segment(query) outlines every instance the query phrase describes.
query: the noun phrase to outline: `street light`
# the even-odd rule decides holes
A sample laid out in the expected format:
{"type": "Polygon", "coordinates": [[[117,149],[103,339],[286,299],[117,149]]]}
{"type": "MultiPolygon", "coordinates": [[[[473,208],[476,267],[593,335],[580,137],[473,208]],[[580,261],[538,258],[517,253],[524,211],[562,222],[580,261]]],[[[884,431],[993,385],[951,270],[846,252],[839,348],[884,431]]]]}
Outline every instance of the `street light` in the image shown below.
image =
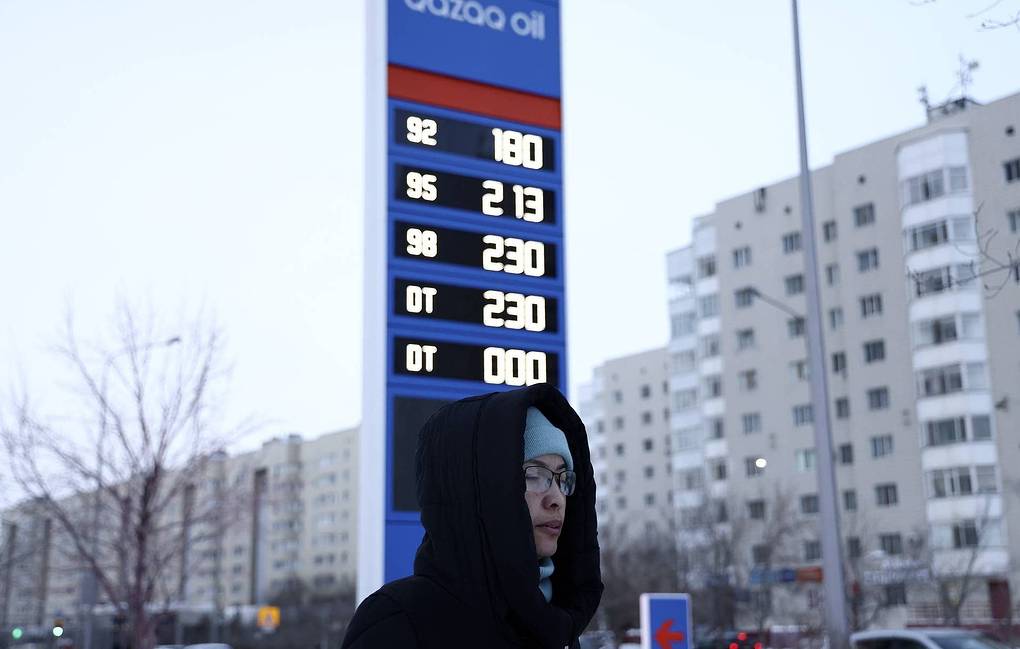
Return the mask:
{"type": "MultiPolygon", "coordinates": [[[[129,345],[107,355],[102,370],[100,385],[100,392],[103,400],[101,404],[102,412],[101,428],[105,429],[107,412],[110,406],[105,402],[109,372],[115,362],[125,354],[159,348],[166,348],[179,344],[182,340],[180,336],[173,336],[164,340],[150,342],[139,346],[129,345]]],[[[94,610],[98,602],[98,576],[94,567],[84,573],[81,591],[82,606],[85,610],[82,634],[83,649],[92,649],[92,635],[94,624],[94,610]]],[[[96,488],[94,498],[91,553],[94,561],[98,562],[99,544],[98,539],[100,523],[102,480],[102,451],[101,436],[97,445],[96,488]]],[[[53,632],[57,638],[64,632],[61,626],[59,635],[55,626],[53,632]]]]}

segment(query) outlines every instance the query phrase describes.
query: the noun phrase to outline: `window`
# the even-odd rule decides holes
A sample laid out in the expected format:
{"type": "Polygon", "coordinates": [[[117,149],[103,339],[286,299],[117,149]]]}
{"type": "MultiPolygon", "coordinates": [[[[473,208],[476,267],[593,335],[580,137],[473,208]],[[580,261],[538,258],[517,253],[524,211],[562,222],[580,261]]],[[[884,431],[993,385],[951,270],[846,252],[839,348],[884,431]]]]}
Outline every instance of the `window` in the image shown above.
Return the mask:
{"type": "Polygon", "coordinates": [[[697,318],[697,314],[692,311],[674,315],[671,318],[671,336],[675,338],[692,334],[695,328],[697,318]]]}
{"type": "Polygon", "coordinates": [[[746,287],[735,291],[735,299],[737,308],[745,308],[751,306],[756,291],[752,288],[746,287]]]}
{"type": "Polygon", "coordinates": [[[991,421],[989,415],[976,415],[971,418],[971,438],[975,441],[989,440],[992,438],[991,421]]]}
{"type": "Polygon", "coordinates": [[[617,443],[614,448],[615,456],[620,457],[625,454],[625,445],[622,443],[617,443]]]}
{"type": "Polygon", "coordinates": [[[723,439],[725,434],[723,419],[719,418],[711,420],[709,425],[710,435],[712,439],[723,439]]]}
{"type": "Polygon", "coordinates": [[[653,493],[648,493],[644,495],[644,503],[646,506],[650,506],[654,505],[655,497],[653,493]]]}
{"type": "Polygon", "coordinates": [[[923,321],[918,324],[915,330],[916,342],[917,346],[942,344],[957,340],[958,336],[957,324],[955,316],[945,316],[937,318],[923,321]]]}
{"type": "Polygon", "coordinates": [[[654,466],[645,466],[644,469],[644,476],[646,479],[650,479],[654,477],[654,466]]]}
{"type": "Polygon", "coordinates": [[[866,250],[857,252],[858,271],[862,273],[868,272],[877,269],[879,265],[878,251],[877,248],[871,248],[866,250]]]}
{"type": "Polygon", "coordinates": [[[872,458],[878,458],[890,455],[893,451],[893,437],[887,434],[885,435],[874,436],[870,438],[871,446],[872,458]]]}
{"type": "Polygon", "coordinates": [[[916,251],[940,245],[947,242],[949,239],[948,229],[946,221],[940,221],[929,223],[911,228],[908,233],[909,250],[916,251]]]}
{"type": "Polygon", "coordinates": [[[842,326],[844,319],[842,308],[838,307],[829,310],[828,314],[829,316],[829,322],[830,328],[834,330],[838,329],[842,326]]]}
{"type": "Polygon", "coordinates": [[[696,366],[696,355],[694,350],[684,350],[673,355],[672,359],[673,363],[674,373],[686,373],[694,370],[696,366]]]}
{"type": "Polygon", "coordinates": [[[857,494],[856,490],[851,489],[842,491],[842,497],[844,510],[848,512],[852,512],[857,510],[857,494]]]}
{"type": "Polygon", "coordinates": [[[622,391],[618,390],[613,390],[613,399],[615,403],[619,404],[623,402],[623,395],[622,391]]]}
{"type": "Polygon", "coordinates": [[[817,514],[819,505],[817,494],[809,494],[800,496],[800,510],[802,514],[817,514]]]}
{"type": "Polygon", "coordinates": [[[845,465],[849,465],[853,464],[854,460],[853,446],[849,443],[843,444],[838,447],[838,455],[840,464],[845,465]]]}
{"type": "Polygon", "coordinates": [[[701,350],[703,358],[709,358],[717,356],[720,354],[720,343],[718,335],[709,335],[704,337],[700,340],[701,350]]]}
{"type": "Polygon", "coordinates": [[[793,416],[794,424],[797,426],[809,424],[813,422],[813,412],[811,404],[797,405],[793,409],[793,416]]]}
{"type": "Polygon", "coordinates": [[[702,488],[704,484],[704,472],[699,468],[687,470],[684,475],[684,483],[687,490],[696,490],[702,488]]]}
{"type": "Polygon", "coordinates": [[[890,401],[888,387],[881,387],[867,390],[867,398],[870,410],[881,410],[888,409],[890,401]]]}
{"type": "Polygon", "coordinates": [[[699,278],[705,278],[714,276],[716,273],[716,262],[714,256],[707,256],[698,259],[697,263],[698,267],[698,272],[699,278]]]}
{"type": "Polygon", "coordinates": [[[878,506],[891,506],[898,503],[898,497],[897,486],[891,483],[877,485],[875,488],[876,494],[876,502],[878,506]]]}
{"type": "Polygon", "coordinates": [[[831,357],[832,365],[832,373],[845,376],[847,368],[846,356],[845,352],[839,351],[841,352],[834,352],[831,357]]]}
{"type": "Polygon", "coordinates": [[[813,471],[815,468],[816,453],[814,448],[802,449],[796,451],[796,464],[798,471],[805,472],[813,471]]]}
{"type": "Polygon", "coordinates": [[[801,232],[792,232],[783,235],[782,239],[783,253],[788,254],[801,250],[802,246],[801,236],[801,232]]]}
{"type": "Polygon", "coordinates": [[[804,289],[804,278],[802,274],[795,274],[797,275],[787,276],[784,280],[786,295],[795,295],[803,293],[804,289]]]}
{"type": "Polygon", "coordinates": [[[821,558],[821,545],[819,541],[814,540],[804,542],[804,556],[806,562],[810,562],[819,561],[821,558]]]}
{"type": "Polygon", "coordinates": [[[762,565],[766,564],[770,561],[771,553],[771,547],[763,544],[757,544],[752,546],[752,563],[755,565],[762,565]]]}
{"type": "Polygon", "coordinates": [[[984,494],[993,493],[998,493],[997,469],[995,465],[979,465],[975,467],[975,480],[978,493],[984,494]]]}
{"type": "Polygon", "coordinates": [[[623,430],[625,426],[624,418],[622,416],[614,417],[614,430],[623,430]]]}
{"type": "Polygon", "coordinates": [[[860,299],[861,313],[861,317],[865,319],[882,313],[883,309],[882,298],[881,294],[877,293],[861,297],[860,299]]]}
{"type": "Polygon", "coordinates": [[[617,498],[616,505],[617,509],[621,510],[626,509],[626,496],[618,496],[617,498]]]}
{"type": "Polygon", "coordinates": [[[738,382],[739,388],[743,391],[754,391],[758,385],[756,370],[752,369],[744,371],[738,373],[738,382]]]}
{"type": "Polygon", "coordinates": [[[955,467],[944,469],[939,469],[928,472],[926,483],[928,490],[928,498],[937,499],[970,495],[974,493],[974,485],[969,467],[955,467]]]}
{"type": "Polygon", "coordinates": [[[885,606],[903,606],[907,604],[907,592],[905,583],[895,583],[884,585],[884,593],[885,606]]]}
{"type": "Polygon", "coordinates": [[[956,364],[924,370],[918,373],[918,392],[920,397],[927,397],[936,396],[958,392],[963,390],[963,373],[960,365],[956,364]]]}
{"type": "Polygon", "coordinates": [[[745,350],[754,347],[755,341],[754,330],[749,328],[736,331],[737,341],[737,346],[738,350],[745,350]]]}
{"type": "Polygon", "coordinates": [[[639,394],[642,399],[646,399],[650,398],[651,394],[651,386],[647,384],[643,384],[640,388],[639,394]]]}
{"type": "Polygon", "coordinates": [[[926,446],[941,446],[967,441],[967,434],[966,417],[954,417],[945,419],[925,421],[923,427],[926,446]]]}
{"type": "Polygon", "coordinates": [[[1012,182],[1020,180],[1020,158],[1017,158],[1010,160],[1003,163],[1006,178],[1006,182],[1012,182]]]}
{"type": "Polygon", "coordinates": [[[760,413],[755,412],[751,413],[746,413],[742,415],[742,428],[745,435],[761,432],[761,417],[760,413]]]}
{"type": "Polygon", "coordinates": [[[885,351],[884,340],[876,340],[872,341],[864,342],[864,353],[865,363],[872,363],[886,359],[885,358],[885,351]]]}
{"type": "Polygon", "coordinates": [[[653,441],[650,437],[643,440],[643,450],[647,452],[653,450],[653,441]]]}
{"type": "Polygon", "coordinates": [[[733,250],[733,262],[734,268],[741,268],[750,265],[752,259],[750,247],[745,246],[733,250]]]}
{"type": "Polygon", "coordinates": [[[825,242],[830,242],[836,240],[838,235],[837,224],[835,220],[830,220],[823,223],[823,237],[825,242]]]}
{"type": "Polygon", "coordinates": [[[755,456],[756,457],[745,457],[745,472],[748,477],[758,476],[764,473],[764,468],[758,466],[759,457],[755,456]]]}
{"type": "Polygon", "coordinates": [[[652,413],[649,411],[644,411],[641,416],[643,426],[644,425],[648,425],[652,423],[652,413]]]}
{"type": "Polygon", "coordinates": [[[918,297],[923,297],[927,295],[939,293],[950,289],[953,285],[952,269],[949,265],[921,272],[913,273],[913,277],[915,288],[915,295],[918,297]]]}
{"type": "Polygon", "coordinates": [[[809,379],[809,369],[806,360],[798,360],[790,363],[789,365],[792,377],[795,381],[803,381],[809,379]]]}
{"type": "Polygon", "coordinates": [[[707,399],[722,397],[722,380],[720,375],[712,375],[705,378],[705,395],[707,399]]]}
{"type": "Polygon", "coordinates": [[[849,558],[854,559],[860,558],[863,554],[861,541],[859,537],[855,536],[847,537],[846,544],[847,551],[849,558]]]}
{"type": "Polygon", "coordinates": [[[875,210],[873,202],[854,207],[853,212],[855,225],[858,227],[866,226],[875,222],[875,210]]]}
{"type": "Polygon", "coordinates": [[[725,481],[727,478],[727,469],[726,462],[723,458],[718,460],[714,460],[710,463],[709,468],[711,478],[716,481],[725,481]]]}
{"type": "Polygon", "coordinates": [[[979,537],[979,533],[976,521],[972,520],[967,520],[952,524],[953,546],[956,549],[971,548],[978,547],[980,542],[979,537]]]}
{"type": "Polygon", "coordinates": [[[764,520],[766,517],[766,504],[764,500],[753,500],[747,502],[748,514],[749,519],[756,520],[764,520]]]}
{"type": "Polygon", "coordinates": [[[837,286],[840,282],[840,277],[839,264],[833,263],[825,266],[826,281],[828,286],[837,286]]]}
{"type": "Polygon", "coordinates": [[[848,398],[842,397],[835,400],[836,419],[847,419],[850,415],[850,406],[848,398]]]}
{"type": "Polygon", "coordinates": [[[882,551],[888,555],[899,555],[903,553],[903,549],[902,536],[898,533],[894,533],[892,534],[883,534],[879,535],[879,544],[882,551]]]}
{"type": "Polygon", "coordinates": [[[698,390],[694,388],[684,390],[680,390],[673,393],[673,407],[678,412],[685,410],[690,410],[698,405],[698,390]]]}
{"type": "Polygon", "coordinates": [[[902,199],[905,206],[933,200],[945,194],[945,191],[942,168],[906,179],[902,184],[903,195],[902,199]]]}
{"type": "Polygon", "coordinates": [[[1010,230],[1013,233],[1020,233],[1020,209],[1016,209],[1011,211],[1007,214],[1007,218],[1010,230]]]}
{"type": "Polygon", "coordinates": [[[711,294],[699,297],[699,307],[702,319],[703,318],[717,317],[719,313],[719,309],[718,294],[711,294]]]}
{"type": "Polygon", "coordinates": [[[787,323],[788,327],[788,334],[790,338],[800,337],[804,335],[805,327],[805,322],[804,318],[797,317],[795,318],[788,319],[787,323]]]}

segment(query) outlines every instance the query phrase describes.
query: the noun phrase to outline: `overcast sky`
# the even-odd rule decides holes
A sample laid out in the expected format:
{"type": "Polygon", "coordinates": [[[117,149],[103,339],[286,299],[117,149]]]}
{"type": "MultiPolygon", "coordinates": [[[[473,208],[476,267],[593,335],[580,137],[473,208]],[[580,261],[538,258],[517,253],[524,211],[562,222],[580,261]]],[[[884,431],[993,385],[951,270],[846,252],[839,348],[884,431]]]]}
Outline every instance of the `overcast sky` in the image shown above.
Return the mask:
{"type": "MultiPolygon", "coordinates": [[[[0,388],[23,375],[34,392],[46,396],[54,368],[46,353],[68,303],[73,304],[83,332],[100,330],[119,296],[149,302],[174,319],[183,305],[213,311],[228,336],[234,375],[228,410],[235,418],[252,412],[270,423],[246,445],[286,431],[314,435],[360,422],[364,37],[363,0],[95,0],[0,0],[0,388]]],[[[576,387],[601,361],[667,343],[665,253],[688,242],[690,218],[708,212],[721,199],[797,173],[789,1],[564,0],[563,19],[570,384],[576,387]]],[[[1020,31],[981,31],[975,13],[991,2],[964,0],[803,0],[802,21],[811,163],[823,166],[837,153],[923,123],[916,88],[925,83],[936,101],[951,93],[960,54],[980,61],[971,94],[982,102],[1020,91],[1020,31]]]]}

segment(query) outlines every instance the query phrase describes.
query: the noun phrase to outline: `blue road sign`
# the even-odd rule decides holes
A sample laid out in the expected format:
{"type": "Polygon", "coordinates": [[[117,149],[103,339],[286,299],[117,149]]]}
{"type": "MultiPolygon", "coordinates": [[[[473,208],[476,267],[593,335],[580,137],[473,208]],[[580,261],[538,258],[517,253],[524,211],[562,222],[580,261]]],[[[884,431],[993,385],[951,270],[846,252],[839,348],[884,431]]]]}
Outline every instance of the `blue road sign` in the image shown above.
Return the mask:
{"type": "Polygon", "coordinates": [[[642,649],[691,649],[693,644],[690,599],[688,594],[664,593],[644,593],[640,597],[641,633],[642,649]]]}

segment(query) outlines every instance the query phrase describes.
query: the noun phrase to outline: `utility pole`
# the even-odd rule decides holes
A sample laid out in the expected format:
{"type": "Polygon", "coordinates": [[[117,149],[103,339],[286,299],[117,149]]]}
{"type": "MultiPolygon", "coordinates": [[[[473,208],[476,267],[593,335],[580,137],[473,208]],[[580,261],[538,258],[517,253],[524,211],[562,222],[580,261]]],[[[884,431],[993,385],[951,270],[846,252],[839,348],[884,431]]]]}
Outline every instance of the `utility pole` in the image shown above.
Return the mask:
{"type": "Polygon", "coordinates": [[[819,528],[822,552],[825,626],[829,649],[847,649],[849,642],[849,634],[845,580],[843,565],[831,428],[830,405],[825,367],[825,357],[810,172],[807,146],[799,31],[798,1],[792,0],[793,29],[798,120],[800,169],[800,190],[807,312],[805,325],[807,338],[818,482],[819,508],[819,528]]]}

